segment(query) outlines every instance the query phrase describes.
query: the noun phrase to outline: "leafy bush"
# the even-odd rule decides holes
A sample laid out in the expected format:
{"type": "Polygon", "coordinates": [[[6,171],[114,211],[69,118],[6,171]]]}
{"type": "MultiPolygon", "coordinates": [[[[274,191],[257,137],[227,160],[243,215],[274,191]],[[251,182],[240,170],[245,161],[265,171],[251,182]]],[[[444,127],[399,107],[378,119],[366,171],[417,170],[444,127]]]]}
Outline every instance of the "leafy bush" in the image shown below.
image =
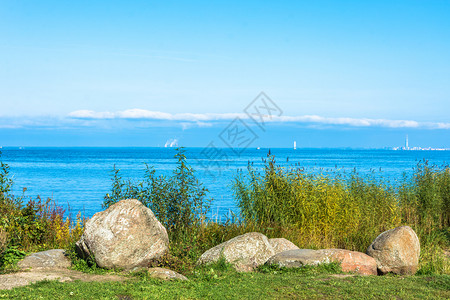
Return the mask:
{"type": "Polygon", "coordinates": [[[144,180],[139,182],[124,181],[120,174],[120,170],[114,169],[112,181],[113,181],[111,194],[105,195],[103,206],[107,207],[123,199],[137,199],[152,210],[160,222],[172,233],[177,233],[184,232],[200,225],[205,219],[210,206],[211,200],[206,198],[207,190],[198,180],[195,176],[195,172],[187,163],[183,148],[177,148],[177,153],[175,157],[177,160],[177,166],[172,176],[168,177],[162,175],[158,176],[153,168],[146,165],[146,171],[144,180]]]}
{"type": "Polygon", "coordinates": [[[25,252],[45,250],[59,248],[70,248],[73,243],[81,236],[83,229],[85,220],[79,214],[73,222],[69,217],[64,217],[65,211],[61,206],[57,205],[53,199],[42,200],[39,196],[35,199],[25,196],[26,189],[24,189],[22,196],[16,197],[11,194],[11,190],[13,182],[9,175],[9,166],[0,161],[0,267],[5,268],[11,265],[17,258],[21,258],[25,252]]]}
{"type": "Polygon", "coordinates": [[[0,270],[10,270],[16,268],[16,266],[17,262],[26,256],[26,252],[20,250],[18,246],[11,246],[3,253],[0,262],[0,270]]]}
{"type": "Polygon", "coordinates": [[[28,251],[43,250],[55,248],[67,248],[82,235],[84,224],[84,220],[79,214],[73,223],[69,217],[64,217],[65,213],[64,209],[56,204],[52,199],[43,200],[38,197],[36,200],[30,198],[25,205],[17,201],[14,205],[3,205],[0,202],[0,209],[3,212],[0,217],[0,228],[7,232],[10,240],[10,244],[20,246],[23,250],[28,251]]]}

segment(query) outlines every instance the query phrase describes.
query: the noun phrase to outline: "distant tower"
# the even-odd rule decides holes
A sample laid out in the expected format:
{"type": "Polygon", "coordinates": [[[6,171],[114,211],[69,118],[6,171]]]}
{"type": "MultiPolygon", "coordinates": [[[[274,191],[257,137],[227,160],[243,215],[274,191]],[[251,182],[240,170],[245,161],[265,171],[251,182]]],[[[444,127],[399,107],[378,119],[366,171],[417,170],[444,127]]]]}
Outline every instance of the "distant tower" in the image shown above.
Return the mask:
{"type": "Polygon", "coordinates": [[[294,150],[296,150],[296,141],[294,141],[294,150]]]}
{"type": "Polygon", "coordinates": [[[405,148],[407,150],[409,150],[409,146],[408,135],[406,135],[405,148]]]}

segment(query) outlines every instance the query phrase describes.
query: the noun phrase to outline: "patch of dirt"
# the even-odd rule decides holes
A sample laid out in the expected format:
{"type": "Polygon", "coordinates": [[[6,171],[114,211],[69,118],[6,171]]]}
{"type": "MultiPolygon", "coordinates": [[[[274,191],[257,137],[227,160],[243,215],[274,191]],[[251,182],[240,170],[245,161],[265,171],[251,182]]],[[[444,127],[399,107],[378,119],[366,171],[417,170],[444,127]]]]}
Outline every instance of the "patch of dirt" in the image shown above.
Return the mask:
{"type": "Polygon", "coordinates": [[[15,273],[0,275],[0,290],[6,289],[6,290],[28,285],[35,282],[46,280],[56,280],[60,282],[69,282],[77,280],[86,282],[95,281],[101,282],[106,281],[124,281],[130,279],[126,277],[117,275],[102,275],[88,274],[73,270],[65,269],[34,269],[36,270],[22,271],[15,273]]]}

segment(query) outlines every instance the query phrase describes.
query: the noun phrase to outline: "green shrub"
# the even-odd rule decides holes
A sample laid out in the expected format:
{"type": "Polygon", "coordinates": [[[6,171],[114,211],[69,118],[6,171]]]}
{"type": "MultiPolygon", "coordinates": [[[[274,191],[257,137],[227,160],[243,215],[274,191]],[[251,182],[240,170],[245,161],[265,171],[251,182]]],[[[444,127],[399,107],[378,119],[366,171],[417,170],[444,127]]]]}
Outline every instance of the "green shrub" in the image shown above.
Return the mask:
{"type": "Polygon", "coordinates": [[[18,202],[14,205],[2,205],[0,202],[0,210],[5,211],[0,216],[0,227],[4,231],[8,233],[10,244],[19,246],[26,251],[37,251],[55,248],[67,248],[81,236],[83,229],[85,220],[79,214],[73,222],[69,217],[64,217],[65,213],[64,209],[56,204],[52,199],[43,200],[38,197],[35,199],[29,199],[25,206],[18,202]]]}
{"type": "Polygon", "coordinates": [[[120,174],[120,170],[114,169],[112,181],[113,181],[111,194],[105,195],[103,206],[107,207],[121,200],[133,198],[138,200],[151,209],[160,222],[172,233],[180,233],[190,230],[194,227],[199,226],[206,219],[206,215],[210,207],[211,199],[207,199],[206,195],[208,191],[198,180],[195,176],[195,171],[187,163],[183,148],[177,148],[177,153],[175,157],[177,160],[177,166],[172,176],[168,177],[161,175],[157,177],[154,169],[146,164],[146,168],[145,180],[138,182],[124,181],[120,174]]]}
{"type": "Polygon", "coordinates": [[[14,261],[22,257],[26,252],[37,251],[59,248],[70,248],[73,243],[78,240],[82,233],[85,221],[80,214],[73,221],[69,218],[64,217],[65,211],[61,206],[57,205],[53,199],[42,200],[39,196],[35,199],[25,196],[25,188],[21,197],[16,197],[11,194],[11,190],[13,182],[9,175],[9,166],[0,161],[0,269],[8,268],[13,265],[14,261]]]}
{"type": "Polygon", "coordinates": [[[26,256],[26,252],[22,251],[18,246],[12,246],[8,248],[7,248],[2,255],[0,261],[0,270],[8,270],[15,269],[16,267],[17,262],[26,256]]]}

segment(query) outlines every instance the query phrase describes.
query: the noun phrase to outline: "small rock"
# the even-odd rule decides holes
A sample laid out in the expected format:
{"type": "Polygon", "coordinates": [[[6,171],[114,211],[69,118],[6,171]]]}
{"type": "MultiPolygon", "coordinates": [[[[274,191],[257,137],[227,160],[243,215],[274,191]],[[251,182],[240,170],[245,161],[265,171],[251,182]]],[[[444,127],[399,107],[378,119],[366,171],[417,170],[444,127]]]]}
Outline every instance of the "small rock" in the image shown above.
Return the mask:
{"type": "Polygon", "coordinates": [[[158,221],[151,210],[135,199],[127,199],[116,203],[104,211],[95,214],[92,218],[87,221],[83,235],[76,245],[79,253],[84,257],[93,256],[98,266],[109,269],[118,268],[128,270],[141,266],[147,266],[152,260],[160,257],[168,251],[168,247],[169,241],[167,232],[163,225],[158,221]]]}
{"type": "Polygon", "coordinates": [[[363,253],[341,249],[324,249],[320,250],[304,249],[299,249],[297,250],[291,250],[279,253],[268,260],[267,264],[275,264],[284,267],[301,267],[305,265],[316,265],[324,263],[337,262],[341,264],[342,271],[347,272],[354,272],[363,275],[377,275],[376,261],[371,257],[363,253]]]}
{"type": "Polygon", "coordinates": [[[300,248],[298,247],[290,241],[284,238],[271,238],[273,239],[269,239],[269,242],[273,248],[276,254],[286,251],[291,250],[295,250],[300,248]]]}
{"type": "Polygon", "coordinates": [[[208,250],[202,254],[197,263],[198,264],[204,264],[216,262],[223,256],[227,262],[233,264],[236,270],[242,272],[248,272],[263,264],[271,257],[275,254],[273,247],[271,246],[267,237],[260,233],[252,232],[234,238],[227,241],[208,250]]]}
{"type": "Polygon", "coordinates": [[[417,270],[420,253],[420,242],[414,230],[408,226],[401,226],[381,233],[368,248],[366,253],[376,260],[379,273],[384,274],[389,273],[400,274],[398,275],[414,274],[417,270]]]}
{"type": "Polygon", "coordinates": [[[59,249],[52,249],[54,250],[49,250],[41,252],[34,253],[27,256],[22,260],[18,264],[19,268],[23,269],[27,269],[56,268],[68,268],[71,266],[71,262],[69,258],[65,255],[65,250],[59,249]]]}
{"type": "Polygon", "coordinates": [[[149,268],[148,272],[151,278],[155,278],[165,280],[189,280],[185,276],[169,269],[168,269],[157,267],[153,268],[149,268]]]}

